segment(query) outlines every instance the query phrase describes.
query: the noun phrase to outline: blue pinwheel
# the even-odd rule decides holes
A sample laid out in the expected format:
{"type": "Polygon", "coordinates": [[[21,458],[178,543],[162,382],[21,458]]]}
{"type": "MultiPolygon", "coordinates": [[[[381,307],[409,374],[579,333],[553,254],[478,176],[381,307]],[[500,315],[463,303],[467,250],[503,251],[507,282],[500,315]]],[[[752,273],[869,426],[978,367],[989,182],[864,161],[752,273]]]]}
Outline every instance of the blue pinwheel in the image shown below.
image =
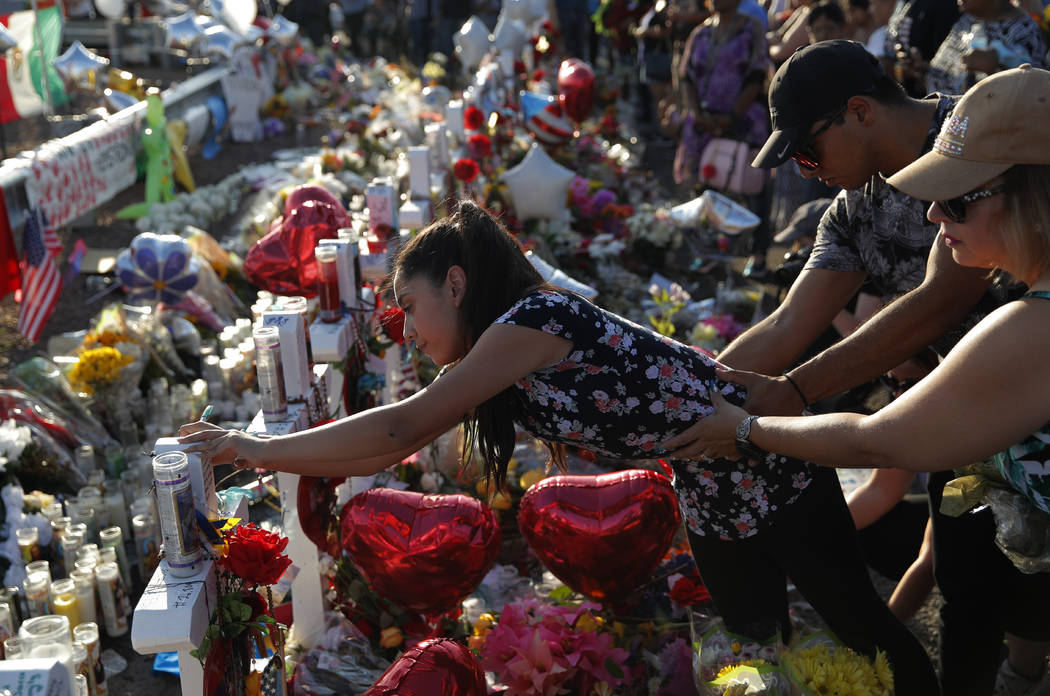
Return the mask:
{"type": "Polygon", "coordinates": [[[116,261],[116,271],[131,304],[147,304],[161,302],[168,304],[177,304],[185,293],[197,285],[200,267],[187,241],[177,235],[161,235],[147,232],[136,235],[129,247],[119,254],[116,261]]]}

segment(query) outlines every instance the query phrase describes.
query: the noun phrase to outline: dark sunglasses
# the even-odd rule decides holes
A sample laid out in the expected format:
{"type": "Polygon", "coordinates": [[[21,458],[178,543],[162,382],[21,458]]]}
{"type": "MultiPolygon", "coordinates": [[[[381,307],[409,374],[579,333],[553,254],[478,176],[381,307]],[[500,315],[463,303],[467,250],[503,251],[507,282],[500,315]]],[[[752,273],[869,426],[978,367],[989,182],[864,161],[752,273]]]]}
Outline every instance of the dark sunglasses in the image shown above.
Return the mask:
{"type": "Polygon", "coordinates": [[[813,133],[809,137],[806,142],[795,153],[792,158],[798,165],[807,170],[814,171],[820,168],[820,163],[818,158],[811,147],[818,137],[831,127],[836,120],[843,116],[847,109],[848,105],[844,104],[836,113],[829,118],[813,133]]]}
{"type": "Polygon", "coordinates": [[[938,206],[949,219],[956,223],[964,223],[966,219],[966,204],[974,202],[1004,193],[1007,189],[1004,185],[998,185],[976,190],[949,200],[935,202],[938,206]]]}

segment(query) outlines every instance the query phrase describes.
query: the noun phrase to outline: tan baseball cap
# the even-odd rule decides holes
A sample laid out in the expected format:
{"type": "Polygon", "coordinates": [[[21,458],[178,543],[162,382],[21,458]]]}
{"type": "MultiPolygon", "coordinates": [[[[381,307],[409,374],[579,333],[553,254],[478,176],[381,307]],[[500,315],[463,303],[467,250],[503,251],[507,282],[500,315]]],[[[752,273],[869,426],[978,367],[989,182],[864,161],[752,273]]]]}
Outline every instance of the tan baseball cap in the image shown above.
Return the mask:
{"type": "Polygon", "coordinates": [[[1017,68],[999,72],[979,82],[962,97],[949,119],[945,121],[931,151],[887,179],[889,184],[912,197],[927,201],[947,200],[968,193],[1017,164],[1050,164],[1050,72],[1025,64],[1017,68]]]}

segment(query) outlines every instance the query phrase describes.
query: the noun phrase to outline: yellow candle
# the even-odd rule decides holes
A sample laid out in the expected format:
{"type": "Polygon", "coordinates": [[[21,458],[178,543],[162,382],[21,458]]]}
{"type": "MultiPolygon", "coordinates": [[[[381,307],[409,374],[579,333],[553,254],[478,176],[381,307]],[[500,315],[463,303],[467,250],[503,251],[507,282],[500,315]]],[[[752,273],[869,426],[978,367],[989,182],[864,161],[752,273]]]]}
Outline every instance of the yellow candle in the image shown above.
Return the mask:
{"type": "Polygon", "coordinates": [[[65,615],[69,620],[69,626],[77,626],[80,622],[80,612],[72,581],[55,581],[52,586],[53,594],[52,601],[54,614],[65,615]]]}

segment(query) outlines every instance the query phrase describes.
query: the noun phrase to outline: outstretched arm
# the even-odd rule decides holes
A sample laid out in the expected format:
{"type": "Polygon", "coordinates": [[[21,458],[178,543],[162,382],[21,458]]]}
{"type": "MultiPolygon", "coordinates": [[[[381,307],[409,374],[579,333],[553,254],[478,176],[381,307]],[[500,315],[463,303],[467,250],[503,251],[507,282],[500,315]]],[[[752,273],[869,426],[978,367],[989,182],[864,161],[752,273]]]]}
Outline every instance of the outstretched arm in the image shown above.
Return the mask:
{"type": "MultiPolygon", "coordinates": [[[[1050,308],[1030,300],[1010,303],[990,315],[958,344],[945,361],[927,377],[886,408],[871,416],[844,413],[788,418],[775,416],[758,418],[751,423],[750,440],[761,448],[827,466],[844,467],[896,467],[917,471],[936,471],[957,467],[999,452],[1041,428],[1050,418],[1050,331],[1050,308]]],[[[715,412],[689,431],[698,438],[697,447],[709,456],[726,456],[734,452],[736,426],[748,413],[714,395],[715,412]]],[[[722,377],[739,382],[734,372],[722,372],[722,377]]],[[[671,447],[678,443],[673,439],[664,446],[671,447]]]]}
{"type": "Polygon", "coordinates": [[[456,367],[426,388],[404,401],[372,409],[321,427],[289,435],[267,438],[254,437],[242,432],[217,429],[198,423],[184,425],[179,432],[184,442],[195,443],[189,450],[199,452],[213,464],[231,463],[236,459],[242,467],[260,467],[304,475],[366,475],[378,472],[401,457],[416,451],[460,421],[466,413],[536,369],[555,363],[566,355],[571,345],[569,341],[529,328],[500,324],[489,328],[456,367]]]}
{"type": "Polygon", "coordinates": [[[861,326],[849,336],[789,373],[812,403],[872,380],[910,358],[948,331],[957,326],[973,308],[988,288],[987,269],[961,267],[952,260],[950,250],[942,243],[935,243],[929,257],[925,279],[919,287],[896,300],[861,326]]]}

